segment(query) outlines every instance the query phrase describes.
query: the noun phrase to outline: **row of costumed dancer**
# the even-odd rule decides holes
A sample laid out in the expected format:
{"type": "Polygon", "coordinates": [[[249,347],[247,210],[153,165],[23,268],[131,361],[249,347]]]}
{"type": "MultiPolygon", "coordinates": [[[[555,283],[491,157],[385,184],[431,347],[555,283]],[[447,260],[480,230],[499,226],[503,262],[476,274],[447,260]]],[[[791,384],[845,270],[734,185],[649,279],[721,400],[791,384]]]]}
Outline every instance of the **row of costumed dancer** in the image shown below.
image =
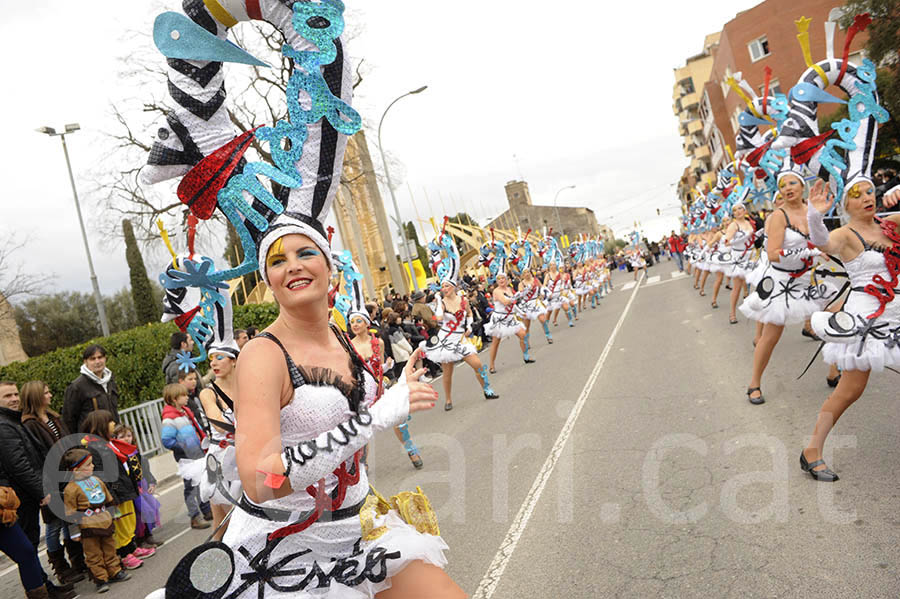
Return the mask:
{"type": "MultiPolygon", "coordinates": [[[[787,96],[777,93],[757,96],[752,86],[738,75],[728,83],[748,104],[741,116],[734,161],[720,172],[715,188],[706,195],[699,194],[682,223],[689,235],[688,258],[694,269],[695,288],[701,289],[709,273],[716,273],[712,307],[724,276],[732,279],[730,323],[737,323],[736,309],[757,323],[752,370],[746,395],[751,404],[762,405],[766,400],[761,389],[765,370],[786,325],[804,323],[803,334],[822,341],[821,354],[830,368],[826,381],[834,389],[820,408],[809,443],[800,454],[801,468],[817,481],[835,482],[839,477],[822,458],[827,436],[847,408],[863,394],[871,373],[900,368],[900,304],[894,299],[900,291],[900,214],[876,215],[875,186],[871,177],[878,127],[891,117],[879,103],[875,65],[866,58],[859,67],[847,61],[851,39],[871,22],[868,14],[856,16],[846,35],[843,57],[833,56],[834,22],[825,23],[827,58],[809,66],[787,96]],[[849,116],[834,122],[829,130],[820,133],[817,120],[820,104],[847,103],[849,116]],[[747,213],[747,206],[770,201],[775,205],[760,229],[747,213]],[[830,93],[832,86],[847,95],[846,101],[830,93]],[[737,307],[744,285],[753,289],[737,307]]],[[[900,203],[900,188],[886,189],[882,202],[889,209],[900,203]]],[[[767,68],[764,89],[768,91],[772,73],[767,68]]]]}
{"type": "MultiPolygon", "coordinates": [[[[186,251],[176,256],[159,278],[166,291],[164,320],[173,321],[194,339],[201,355],[180,354],[179,367],[189,369],[211,356],[217,364],[218,381],[202,402],[213,434],[204,457],[179,463],[180,473],[199,483],[202,497],[217,505],[214,535],[183,557],[151,599],[225,599],[273,597],[311,598],[460,598],[466,595],[445,571],[447,550],[434,512],[421,488],[385,497],[369,485],[365,450],[375,434],[391,428],[406,442],[410,415],[433,408],[439,395],[423,381],[422,355],[442,364],[448,406],[453,365],[465,361],[475,372],[487,400],[498,397],[469,337],[472,312],[459,288],[459,254],[450,235],[441,233],[428,245],[441,286],[434,308],[441,329],[414,351],[397,383],[388,388],[383,377],[383,346],[370,335],[362,281],[349,253],[331,250],[331,230],[324,225],[339,186],[347,137],[360,129],[362,118],[351,106],[352,70],[342,41],[344,4],[338,0],[185,0],[183,13],[167,12],[155,19],[153,40],[166,59],[171,111],[159,128],[141,177],[146,184],[177,180],[177,194],[189,212],[186,251]],[[293,63],[286,95],[288,118],[247,132],[235,131],[227,111],[223,62],[264,66],[263,62],[227,40],[230,29],[249,19],[267,21],[284,35],[283,57],[293,63]],[[233,337],[228,282],[257,270],[279,305],[277,320],[238,350],[233,337]],[[197,224],[219,213],[233,227],[242,247],[240,264],[219,270],[213,259],[193,252],[197,224]],[[256,160],[246,153],[256,144],[268,149],[271,162],[256,160]]],[[[541,322],[548,341],[552,340],[547,321],[563,312],[572,324],[589,300],[596,307],[602,288],[611,289],[600,243],[586,238],[569,248],[569,262],[549,235],[535,245],[524,241],[511,245],[509,258],[500,241],[483,248],[481,257],[499,286],[489,328],[497,345],[503,337],[518,335],[526,364],[531,362],[528,332],[532,319],[541,322]],[[541,280],[534,276],[528,261],[541,259],[548,269],[541,280]],[[518,292],[508,288],[507,268],[521,280],[518,292]]]]}
{"type": "Polygon", "coordinates": [[[482,364],[475,346],[470,340],[472,332],[472,310],[465,297],[458,293],[460,268],[460,256],[453,237],[442,229],[428,245],[431,256],[432,268],[440,282],[432,308],[441,327],[420,346],[426,358],[442,366],[445,410],[452,410],[452,378],[455,365],[463,361],[473,369],[487,399],[500,397],[489,385],[488,374],[496,372],[496,358],[502,339],[517,337],[525,365],[536,362],[531,355],[530,334],[532,322],[539,321],[548,344],[554,343],[549,324],[551,318],[556,325],[561,310],[566,316],[571,327],[589,301],[593,307],[598,307],[602,294],[611,290],[610,273],[602,256],[603,242],[585,237],[569,246],[567,261],[554,236],[546,235],[535,243],[528,241],[530,230],[524,237],[509,244],[493,239],[480,247],[479,262],[487,270],[486,281],[495,286],[492,292],[493,308],[483,330],[491,337],[489,365],[482,364]],[[542,268],[542,278],[535,275],[532,267],[539,264],[542,268]],[[512,288],[511,277],[518,279],[518,289],[512,288]]]}

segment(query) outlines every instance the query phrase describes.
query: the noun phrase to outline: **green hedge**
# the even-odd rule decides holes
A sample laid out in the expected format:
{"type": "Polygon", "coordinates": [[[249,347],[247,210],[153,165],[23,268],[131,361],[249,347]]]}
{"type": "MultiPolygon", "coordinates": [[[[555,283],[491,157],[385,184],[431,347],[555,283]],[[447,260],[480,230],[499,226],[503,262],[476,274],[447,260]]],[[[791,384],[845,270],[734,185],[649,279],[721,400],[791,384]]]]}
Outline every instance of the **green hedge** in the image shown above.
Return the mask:
{"type": "MultiPolygon", "coordinates": [[[[99,343],[108,351],[108,366],[116,377],[120,394],[120,409],[137,405],[160,397],[165,382],[161,366],[164,356],[168,353],[170,335],[178,330],[173,323],[156,323],[113,334],[108,337],[93,340],[71,347],[58,349],[22,362],[16,362],[0,368],[0,379],[10,379],[21,385],[30,380],[41,380],[48,384],[53,394],[52,408],[57,411],[61,410],[65,390],[69,383],[77,377],[82,363],[81,354],[90,343],[99,343]]],[[[254,326],[261,330],[269,325],[278,315],[277,304],[234,306],[234,328],[254,326]]]]}

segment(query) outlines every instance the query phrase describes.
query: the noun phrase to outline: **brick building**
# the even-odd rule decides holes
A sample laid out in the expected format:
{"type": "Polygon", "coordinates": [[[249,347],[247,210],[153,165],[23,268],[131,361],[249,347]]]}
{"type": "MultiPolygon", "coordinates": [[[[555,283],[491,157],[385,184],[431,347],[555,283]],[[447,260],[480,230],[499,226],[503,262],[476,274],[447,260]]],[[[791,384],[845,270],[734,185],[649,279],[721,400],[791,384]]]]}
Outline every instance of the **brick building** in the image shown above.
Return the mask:
{"type": "MultiPolygon", "coordinates": [[[[690,202],[690,189],[700,184],[713,184],[717,172],[728,160],[725,144],[734,149],[739,115],[747,107],[742,99],[727,84],[727,79],[738,72],[761,96],[765,79],[764,69],[768,66],[773,70],[769,91],[787,93],[807,68],[797,36],[796,22],[803,16],[812,20],[808,30],[812,60],[817,61],[825,57],[825,22],[840,18],[842,2],[838,0],[767,0],[739,14],[725,25],[717,37],[717,44],[710,46],[711,35],[704,40],[704,50],[712,60],[708,80],[701,82],[693,81],[693,85],[700,90],[698,110],[699,124],[693,124],[693,156],[691,164],[684,172],[678,189],[684,203],[690,202]],[[698,155],[709,158],[697,160],[698,155]]],[[[850,48],[849,62],[859,65],[864,55],[862,51],[869,36],[864,32],[855,37],[850,48]]],[[[840,55],[847,32],[838,27],[834,37],[835,53],[840,55]]],[[[676,68],[676,91],[685,72],[676,68]]],[[[679,128],[684,127],[680,117],[679,128]]]]}

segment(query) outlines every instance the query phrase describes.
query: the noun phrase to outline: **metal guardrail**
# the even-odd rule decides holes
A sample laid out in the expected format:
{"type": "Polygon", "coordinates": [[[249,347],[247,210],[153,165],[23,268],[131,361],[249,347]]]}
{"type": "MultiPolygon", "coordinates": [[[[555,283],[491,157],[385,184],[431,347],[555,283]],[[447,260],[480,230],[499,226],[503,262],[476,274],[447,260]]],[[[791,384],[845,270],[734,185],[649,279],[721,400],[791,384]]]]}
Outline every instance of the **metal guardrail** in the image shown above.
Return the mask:
{"type": "Polygon", "coordinates": [[[121,420],[133,429],[142,456],[148,458],[169,451],[162,446],[161,437],[161,414],[163,407],[163,399],[159,398],[118,412],[121,420]]]}

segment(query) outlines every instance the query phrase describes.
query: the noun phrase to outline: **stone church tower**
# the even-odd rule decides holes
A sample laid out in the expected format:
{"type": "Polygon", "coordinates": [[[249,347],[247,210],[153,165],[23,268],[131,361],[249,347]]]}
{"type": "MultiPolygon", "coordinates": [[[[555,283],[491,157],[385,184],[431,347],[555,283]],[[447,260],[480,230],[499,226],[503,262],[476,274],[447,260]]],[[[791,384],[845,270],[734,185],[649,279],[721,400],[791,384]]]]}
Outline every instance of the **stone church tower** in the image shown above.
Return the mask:
{"type": "Polygon", "coordinates": [[[366,279],[366,296],[371,300],[382,297],[389,286],[401,292],[405,291],[406,285],[395,256],[391,233],[396,229],[389,224],[375,174],[364,131],[360,130],[348,140],[344,161],[341,185],[333,208],[344,247],[351,250],[355,263],[366,279]]]}

